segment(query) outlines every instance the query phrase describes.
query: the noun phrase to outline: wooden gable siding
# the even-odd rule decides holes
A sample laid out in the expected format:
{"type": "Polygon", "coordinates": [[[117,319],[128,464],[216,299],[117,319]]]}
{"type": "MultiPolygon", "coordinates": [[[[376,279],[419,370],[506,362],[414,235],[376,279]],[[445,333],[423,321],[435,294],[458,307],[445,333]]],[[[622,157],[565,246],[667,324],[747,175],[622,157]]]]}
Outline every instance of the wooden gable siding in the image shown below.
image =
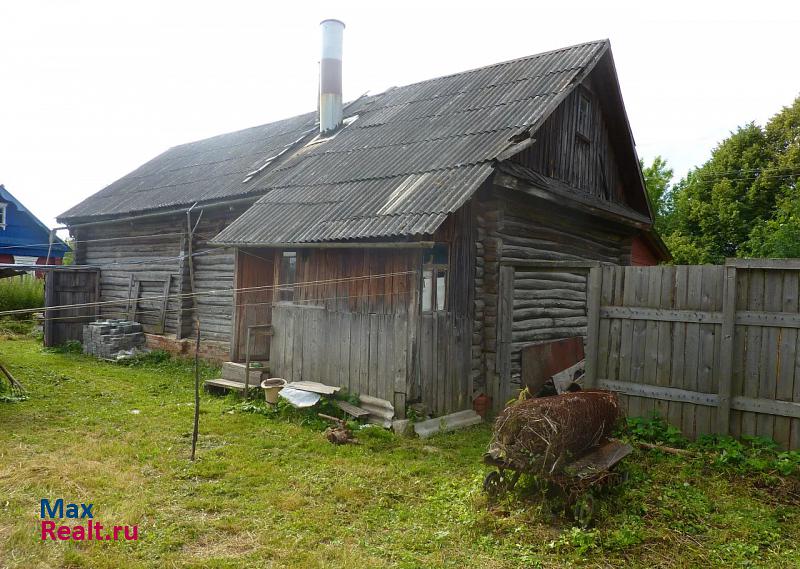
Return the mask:
{"type": "Polygon", "coordinates": [[[595,96],[589,82],[575,89],[534,134],[535,143],[511,159],[511,160],[547,176],[558,180],[598,198],[625,204],[623,180],[612,143],[605,114],[599,98],[595,96]],[[591,110],[585,131],[579,125],[579,104],[582,97],[588,98],[591,110]]]}

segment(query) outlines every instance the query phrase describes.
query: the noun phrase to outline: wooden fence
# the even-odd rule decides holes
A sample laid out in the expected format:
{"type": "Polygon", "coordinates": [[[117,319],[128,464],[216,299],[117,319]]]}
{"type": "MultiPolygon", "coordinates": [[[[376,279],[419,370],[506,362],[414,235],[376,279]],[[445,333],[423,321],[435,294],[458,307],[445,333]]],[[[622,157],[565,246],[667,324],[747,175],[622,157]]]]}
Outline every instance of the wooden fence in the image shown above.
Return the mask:
{"type": "Polygon", "coordinates": [[[731,260],[723,266],[598,267],[591,269],[587,294],[587,384],[620,391],[629,416],[645,416],[656,410],[691,438],[708,433],[773,437],[783,448],[800,448],[800,260],[731,260]]]}

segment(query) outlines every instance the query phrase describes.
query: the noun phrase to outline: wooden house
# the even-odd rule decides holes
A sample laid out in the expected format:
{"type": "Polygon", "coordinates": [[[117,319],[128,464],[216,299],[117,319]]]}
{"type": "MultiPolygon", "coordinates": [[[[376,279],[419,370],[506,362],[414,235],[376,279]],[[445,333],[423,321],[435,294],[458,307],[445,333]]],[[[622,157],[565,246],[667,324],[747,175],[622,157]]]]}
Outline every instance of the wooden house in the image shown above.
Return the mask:
{"type": "Polygon", "coordinates": [[[55,237],[51,240],[51,230],[26,208],[23,204],[2,185],[0,185],[0,264],[34,265],[61,264],[64,256],[70,249],[63,241],[55,237]]]}
{"type": "MultiPolygon", "coordinates": [[[[203,346],[235,361],[244,360],[248,330],[252,333],[251,358],[268,360],[273,376],[334,384],[391,401],[401,417],[408,403],[420,401],[436,414],[469,408],[476,393],[490,393],[497,404],[519,379],[521,348],[531,342],[586,334],[585,270],[588,261],[630,265],[634,241],[641,240],[655,263],[669,256],[652,233],[652,217],[608,42],[600,40],[396,88],[338,107],[339,117],[327,117],[326,85],[337,85],[325,73],[325,61],[341,55],[340,49],[323,56],[321,119],[314,113],[173,148],[60,216],[84,244],[76,252],[78,262],[101,266],[101,299],[134,299],[131,305],[155,345],[178,344],[191,333],[191,297],[179,294],[196,290],[203,346]],[[147,293],[169,292],[167,300],[138,300],[147,293]],[[194,284],[188,270],[189,250],[194,263],[194,284]]],[[[131,311],[131,306],[103,305],[104,313],[131,311]]]]}

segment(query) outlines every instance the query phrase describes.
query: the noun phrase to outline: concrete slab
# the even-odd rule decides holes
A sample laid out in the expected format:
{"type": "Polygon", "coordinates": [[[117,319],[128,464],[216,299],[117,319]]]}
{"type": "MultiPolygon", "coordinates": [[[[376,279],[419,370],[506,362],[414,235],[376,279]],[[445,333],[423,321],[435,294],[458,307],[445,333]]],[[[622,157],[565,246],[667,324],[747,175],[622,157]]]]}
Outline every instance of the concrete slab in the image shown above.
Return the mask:
{"type": "Polygon", "coordinates": [[[474,410],[470,409],[416,423],[414,426],[414,430],[420,438],[426,438],[439,432],[447,432],[456,430],[478,424],[483,420],[474,410]]]}

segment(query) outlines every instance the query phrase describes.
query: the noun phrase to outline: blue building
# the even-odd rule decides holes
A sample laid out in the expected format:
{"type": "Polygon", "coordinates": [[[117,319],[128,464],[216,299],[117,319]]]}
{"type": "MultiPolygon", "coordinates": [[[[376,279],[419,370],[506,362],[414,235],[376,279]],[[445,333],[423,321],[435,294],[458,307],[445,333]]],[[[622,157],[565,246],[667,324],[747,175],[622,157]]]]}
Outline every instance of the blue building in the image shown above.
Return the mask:
{"type": "Polygon", "coordinates": [[[50,247],[50,229],[26,208],[4,186],[0,184],[0,264],[6,263],[15,264],[62,264],[64,255],[71,249],[66,243],[56,237],[50,247]],[[48,249],[50,250],[50,261],[47,263],[48,249]]]}

